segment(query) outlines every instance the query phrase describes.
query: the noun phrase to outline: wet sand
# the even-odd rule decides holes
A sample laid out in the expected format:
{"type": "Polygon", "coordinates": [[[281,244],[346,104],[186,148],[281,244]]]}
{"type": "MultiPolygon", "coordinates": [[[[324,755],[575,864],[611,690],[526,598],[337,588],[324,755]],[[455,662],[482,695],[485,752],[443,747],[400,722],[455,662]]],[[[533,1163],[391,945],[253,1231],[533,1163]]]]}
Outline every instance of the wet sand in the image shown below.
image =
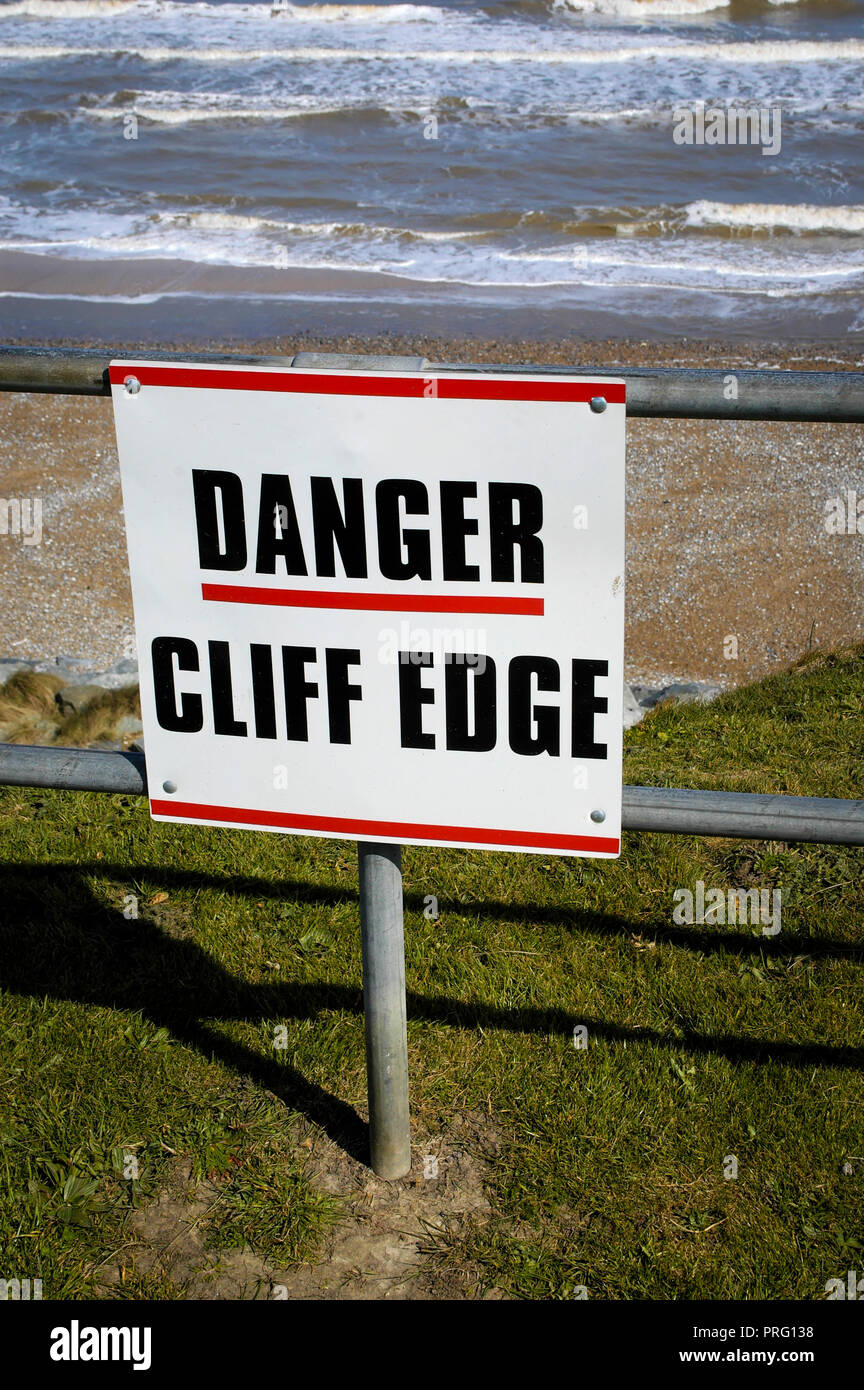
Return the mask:
{"type": "MultiPolygon", "coordinates": [[[[707,306],[704,292],[643,286],[636,298],[613,285],[557,285],[551,299],[548,285],[477,284],[411,277],[407,270],[398,273],[313,266],[248,265],[150,256],[77,257],[0,248],[0,329],[7,341],[13,336],[51,342],[72,333],[84,340],[166,344],[176,338],[224,346],[300,334],[326,334],[331,340],[351,335],[367,340],[380,335],[428,335],[440,342],[452,339],[453,329],[477,341],[542,342],[550,352],[570,337],[597,341],[611,334],[620,341],[650,340],[670,345],[703,332],[707,312],[712,325],[722,321],[724,338],[746,352],[753,337],[753,321],[746,295],[730,302],[722,316],[707,306]]],[[[759,336],[766,342],[818,341],[817,351],[829,353],[831,343],[857,344],[857,356],[864,356],[864,330],[849,328],[856,319],[849,298],[815,312],[807,299],[770,298],[760,307],[759,336]]]]}

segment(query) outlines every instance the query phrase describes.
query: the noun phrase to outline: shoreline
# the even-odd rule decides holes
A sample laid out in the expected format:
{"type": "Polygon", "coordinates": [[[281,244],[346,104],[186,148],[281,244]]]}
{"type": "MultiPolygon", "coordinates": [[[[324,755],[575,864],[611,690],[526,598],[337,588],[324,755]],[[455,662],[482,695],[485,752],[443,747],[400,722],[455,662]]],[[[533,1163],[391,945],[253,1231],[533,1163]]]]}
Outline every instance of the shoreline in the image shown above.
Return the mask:
{"type": "Polygon", "coordinates": [[[827,304],[819,296],[766,298],[758,304],[751,294],[692,290],[564,284],[520,285],[413,279],[392,272],[329,267],[244,266],[158,257],[77,258],[15,249],[0,249],[0,304],[5,338],[107,338],[163,345],[175,338],[177,323],[186,324],[185,341],[262,342],[285,333],[372,338],[419,334],[446,341],[458,333],[476,340],[535,341],[552,345],[577,333],[578,340],[661,343],[692,339],[728,342],[744,350],[757,341],[791,349],[803,342],[824,348],[848,343],[864,355],[864,324],[857,299],[837,297],[827,304]]]}

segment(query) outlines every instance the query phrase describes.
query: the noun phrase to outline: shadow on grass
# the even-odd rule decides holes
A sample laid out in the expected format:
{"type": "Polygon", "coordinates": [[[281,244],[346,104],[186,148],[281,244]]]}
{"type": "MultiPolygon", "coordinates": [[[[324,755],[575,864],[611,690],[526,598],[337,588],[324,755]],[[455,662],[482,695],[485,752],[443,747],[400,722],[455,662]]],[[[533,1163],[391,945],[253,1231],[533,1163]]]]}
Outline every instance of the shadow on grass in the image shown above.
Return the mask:
{"type": "MultiPolygon", "coordinates": [[[[815,959],[847,959],[864,963],[864,943],[841,942],[826,936],[795,934],[785,929],[776,937],[767,937],[751,928],[730,931],[714,925],[708,930],[692,925],[674,926],[668,920],[644,921],[583,910],[575,904],[570,907],[540,906],[494,900],[463,900],[438,896],[438,910],[442,919],[449,913],[464,917],[569,927],[573,933],[608,938],[639,935],[702,954],[765,955],[776,958],[806,956],[815,959]]],[[[203,871],[112,863],[102,860],[91,863],[66,863],[23,865],[0,865],[0,893],[5,880],[24,874],[30,880],[42,879],[53,884],[61,873],[86,877],[90,872],[129,883],[138,875],[161,884],[164,889],[188,890],[217,888],[234,896],[327,907],[354,903],[357,907],[359,923],[359,898],[357,888],[330,887],[309,881],[242,876],[220,877],[203,871]]],[[[427,900],[423,893],[404,893],[405,910],[422,914],[427,900]]],[[[104,907],[99,903],[98,912],[104,916],[104,907]]]]}
{"type": "MultiPolygon", "coordinates": [[[[224,969],[193,941],[171,936],[145,917],[130,921],[93,898],[87,883],[88,874],[115,876],[127,882],[141,873],[169,888],[217,887],[224,892],[323,905],[357,901],[357,892],[298,882],[215,877],[195,870],[157,870],[101,861],[92,865],[14,865],[0,867],[3,922],[0,928],[0,981],[7,990],[25,995],[142,1012],[155,1026],[167,1028],[175,1039],[245,1075],[317,1124],[348,1153],[366,1163],[368,1156],[368,1127],[354,1109],[285,1063],[278,1063],[224,1036],[215,1024],[231,1021],[312,1019],[325,1010],[362,1014],[362,989],[337,983],[254,985],[224,969]],[[63,894],[63,922],[46,922],[44,893],[63,894]]],[[[506,1008],[408,992],[408,1018],[458,1027],[569,1035],[577,1024],[586,1025],[593,1037],[613,1042],[640,1042],[750,1062],[774,1061],[798,1067],[825,1065],[864,1070],[864,1047],[756,1039],[686,1030],[673,1034],[648,1028],[630,1028],[559,1008],[506,1008]]],[[[864,959],[862,947],[811,937],[764,938],[743,932],[678,928],[559,908],[534,908],[497,902],[440,901],[440,911],[503,919],[566,924],[575,932],[612,937],[639,932],[693,951],[864,959]]],[[[423,895],[406,894],[406,907],[422,912],[423,895]]]]}

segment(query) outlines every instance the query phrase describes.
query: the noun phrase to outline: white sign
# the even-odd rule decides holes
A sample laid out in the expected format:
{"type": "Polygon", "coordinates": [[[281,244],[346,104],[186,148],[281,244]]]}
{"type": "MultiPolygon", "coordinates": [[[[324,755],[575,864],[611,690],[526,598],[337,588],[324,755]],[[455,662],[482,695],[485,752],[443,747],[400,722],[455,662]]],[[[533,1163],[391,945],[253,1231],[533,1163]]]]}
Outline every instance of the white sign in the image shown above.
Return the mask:
{"type": "Polygon", "coordinates": [[[134,603],[151,813],[155,819],[365,840],[613,857],[620,852],[624,580],[624,383],[568,377],[332,371],[127,361],[110,365],[134,603]]]}

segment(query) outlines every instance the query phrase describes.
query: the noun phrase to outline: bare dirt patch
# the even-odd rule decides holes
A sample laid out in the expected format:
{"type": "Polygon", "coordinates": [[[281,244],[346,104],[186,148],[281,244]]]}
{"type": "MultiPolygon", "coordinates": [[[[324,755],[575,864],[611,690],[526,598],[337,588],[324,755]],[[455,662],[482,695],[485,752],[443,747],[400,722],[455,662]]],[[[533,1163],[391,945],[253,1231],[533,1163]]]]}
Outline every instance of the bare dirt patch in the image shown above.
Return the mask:
{"type": "Polygon", "coordinates": [[[398,1181],[384,1182],[312,1126],[297,1129],[298,1144],[308,1155],[310,1181],[343,1201],[345,1217],[332,1228],[316,1261],[282,1270],[253,1250],[215,1250],[207,1247],[207,1217],[219,1199],[220,1184],[191,1182],[191,1158],[178,1155],[168,1188],[129,1218],[129,1241],[99,1273],[97,1281],[107,1289],[142,1275],[162,1275],[175,1282],[185,1298],[215,1300],[427,1300],[502,1297],[500,1291],[484,1287],[479,1270],[468,1267],[441,1269],[428,1252],[437,1235],[457,1232],[461,1222],[487,1219],[492,1213],[487,1191],[491,1167],[501,1147],[486,1116],[479,1112],[457,1117],[446,1134],[415,1142],[411,1172],[398,1181]]]}

